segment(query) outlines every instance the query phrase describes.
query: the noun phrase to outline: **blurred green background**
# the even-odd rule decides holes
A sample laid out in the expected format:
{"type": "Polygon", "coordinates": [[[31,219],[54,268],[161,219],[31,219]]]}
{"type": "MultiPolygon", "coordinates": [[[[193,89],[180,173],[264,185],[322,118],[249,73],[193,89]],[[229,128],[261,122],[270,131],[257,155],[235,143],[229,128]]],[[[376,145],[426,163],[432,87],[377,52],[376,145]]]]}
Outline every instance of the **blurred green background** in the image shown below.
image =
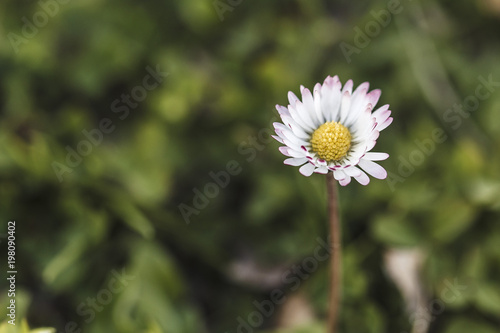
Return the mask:
{"type": "MultiPolygon", "coordinates": [[[[287,91],[298,93],[300,83],[310,88],[328,75],[338,75],[343,83],[351,77],[356,85],[366,81],[383,92],[379,105],[390,104],[395,122],[382,133],[374,150],[388,152],[392,158],[381,163],[390,173],[389,180],[375,180],[365,187],[354,182],[340,191],[343,224],[344,270],[341,332],[408,332],[483,333],[500,332],[500,88],[498,83],[484,86],[480,78],[500,83],[500,5],[498,0],[452,1],[389,1],[253,0],[115,1],[93,0],[68,1],[38,0],[0,2],[0,210],[2,269],[0,308],[7,307],[6,244],[7,221],[16,220],[17,329],[24,318],[30,327],[54,327],[59,332],[323,332],[328,304],[328,261],[320,261],[303,277],[289,270],[309,260],[327,234],[325,180],[323,175],[301,176],[296,167],[285,166],[276,142],[269,140],[271,124],[278,119],[274,104],[287,105],[287,91]],[[418,301],[408,302],[386,268],[388,254],[403,249],[420,252],[416,273],[418,301]],[[214,181],[211,172],[221,174],[230,163],[238,164],[226,187],[208,187],[210,197],[203,201],[198,194],[214,181]],[[253,314],[275,289],[284,293],[284,304],[274,304],[272,314],[253,314]],[[435,142],[432,132],[441,129],[447,134],[445,142],[435,142]],[[471,102],[471,112],[452,111],[453,106],[471,102]],[[449,298],[450,282],[462,286],[449,298]],[[489,95],[473,105],[478,90],[489,95]],[[155,70],[167,73],[153,79],[155,70]]],[[[1,311],[2,332],[16,332],[1,311]]]]}

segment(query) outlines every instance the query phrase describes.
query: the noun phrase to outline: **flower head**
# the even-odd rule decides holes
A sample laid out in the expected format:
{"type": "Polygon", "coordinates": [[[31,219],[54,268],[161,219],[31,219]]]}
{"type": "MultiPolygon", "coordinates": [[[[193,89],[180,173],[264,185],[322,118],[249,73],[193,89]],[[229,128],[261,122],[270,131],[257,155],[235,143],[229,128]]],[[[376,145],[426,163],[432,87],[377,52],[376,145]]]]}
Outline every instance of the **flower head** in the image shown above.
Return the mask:
{"type": "Polygon", "coordinates": [[[310,176],[313,172],[326,174],[330,171],[343,187],[351,182],[351,178],[355,178],[360,184],[367,185],[370,180],[367,174],[379,179],[384,179],[388,176],[386,170],[374,161],[386,160],[389,156],[387,153],[369,152],[375,145],[380,132],[392,123],[391,112],[388,105],[381,106],[377,110],[373,110],[381,94],[379,88],[368,92],[369,82],[362,83],[353,91],[353,80],[348,80],[343,87],[337,76],[333,77],[328,76],[322,85],[317,83],[312,94],[308,88],[301,87],[302,101],[293,92],[289,92],[288,97],[290,105],[286,107],[278,105],[276,107],[282,119],[282,123],[273,123],[277,136],[272,136],[285,146],[280,147],[281,153],[288,157],[283,163],[294,166],[301,166],[299,170],[304,176],[310,176]]]}

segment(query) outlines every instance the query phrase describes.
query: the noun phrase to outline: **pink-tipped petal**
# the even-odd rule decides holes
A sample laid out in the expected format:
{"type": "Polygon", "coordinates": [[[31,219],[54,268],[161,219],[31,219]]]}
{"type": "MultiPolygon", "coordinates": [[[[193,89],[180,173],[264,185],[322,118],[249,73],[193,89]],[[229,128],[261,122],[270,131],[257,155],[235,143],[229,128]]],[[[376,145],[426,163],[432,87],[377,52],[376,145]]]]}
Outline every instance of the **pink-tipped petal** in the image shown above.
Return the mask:
{"type": "Polygon", "coordinates": [[[389,110],[389,104],[386,104],[382,106],[378,108],[378,109],[373,112],[373,116],[377,117],[385,112],[389,110]]]}
{"type": "Polygon", "coordinates": [[[322,95],[321,103],[321,107],[323,111],[324,115],[326,121],[338,121],[342,95],[340,90],[341,88],[341,82],[332,80],[331,85],[327,84],[323,85],[321,89],[321,97],[322,95]]]}
{"type": "Polygon", "coordinates": [[[308,163],[299,168],[299,172],[303,175],[307,177],[311,176],[315,168],[314,164],[308,163]]]}
{"type": "Polygon", "coordinates": [[[300,158],[304,158],[306,154],[307,153],[297,151],[293,149],[289,148],[291,147],[281,146],[283,147],[279,147],[280,152],[284,155],[289,157],[300,158]]]}
{"type": "Polygon", "coordinates": [[[308,140],[310,139],[310,135],[306,133],[306,132],[302,127],[297,124],[292,120],[289,124],[290,125],[289,127],[296,136],[304,140],[308,140]]]}
{"type": "Polygon", "coordinates": [[[345,170],[344,171],[347,175],[352,177],[356,177],[360,175],[362,171],[358,168],[354,166],[352,166],[348,168],[343,169],[345,170]]]}
{"type": "Polygon", "coordinates": [[[339,184],[342,186],[344,186],[348,185],[351,181],[351,177],[349,176],[347,176],[347,177],[341,180],[339,180],[339,184]]]}
{"type": "Polygon", "coordinates": [[[377,140],[380,134],[381,133],[377,130],[376,130],[372,132],[369,137],[369,140],[377,140]]]}
{"type": "Polygon", "coordinates": [[[314,126],[317,127],[320,125],[320,121],[318,119],[316,111],[315,103],[313,97],[313,96],[309,89],[306,88],[302,90],[302,96],[303,104],[306,110],[309,114],[310,118],[313,122],[314,126]]]}
{"type": "Polygon", "coordinates": [[[284,161],[284,164],[292,166],[300,166],[308,162],[308,159],[306,158],[289,158],[284,161]]]}
{"type": "Polygon", "coordinates": [[[288,130],[286,126],[284,124],[277,122],[273,122],[273,126],[275,129],[276,130],[285,131],[283,130],[288,130]]]}
{"type": "Polygon", "coordinates": [[[288,94],[288,98],[290,105],[295,106],[295,103],[300,100],[298,98],[292,91],[289,91],[288,94]]]}
{"type": "Polygon", "coordinates": [[[378,164],[374,162],[369,160],[361,159],[358,165],[362,168],[363,168],[365,172],[378,179],[385,179],[387,176],[387,172],[383,167],[378,164]]]}
{"type": "Polygon", "coordinates": [[[361,96],[365,95],[369,88],[369,82],[363,82],[354,90],[353,95],[354,96],[361,96]]]}
{"type": "Polygon", "coordinates": [[[366,150],[369,151],[374,148],[374,147],[376,144],[376,140],[371,140],[371,141],[369,140],[366,144],[366,150]]]}
{"type": "Polygon", "coordinates": [[[367,97],[368,104],[369,103],[374,106],[375,105],[376,105],[381,95],[381,90],[379,89],[375,89],[368,93],[366,97],[367,97]]]}
{"type": "Polygon", "coordinates": [[[350,92],[346,91],[342,93],[342,96],[340,108],[340,122],[342,123],[346,123],[346,119],[349,113],[351,105],[351,96],[350,92]]]}
{"type": "Polygon", "coordinates": [[[305,176],[309,176],[313,173],[327,174],[329,170],[333,172],[333,177],[344,187],[354,179],[362,185],[367,185],[370,181],[369,175],[379,179],[387,178],[387,172],[383,167],[373,162],[387,159],[389,155],[385,153],[369,152],[375,145],[381,131],[391,124],[393,120],[390,116],[389,104],[373,110],[381,97],[381,91],[377,89],[369,91],[369,82],[363,82],[354,89],[353,80],[348,80],[343,86],[337,76],[328,76],[322,84],[318,83],[310,90],[300,85],[300,100],[292,91],[288,93],[289,104],[287,107],[276,105],[282,121],[274,124],[276,135],[271,136],[283,145],[279,148],[281,153],[288,157],[283,163],[299,167],[299,172],[305,176]],[[341,122],[344,126],[348,127],[353,139],[348,155],[335,163],[324,161],[312,150],[310,142],[312,133],[322,124],[330,121],[341,122]]]}
{"type": "Polygon", "coordinates": [[[279,105],[277,105],[275,106],[277,110],[280,115],[290,116],[290,114],[287,108],[283,106],[279,105]]]}
{"type": "Polygon", "coordinates": [[[365,186],[369,184],[370,180],[370,179],[366,173],[362,171],[361,170],[361,174],[358,176],[354,177],[360,184],[365,186]]]}
{"type": "Polygon", "coordinates": [[[284,143],[283,139],[278,136],[274,135],[271,135],[272,139],[273,137],[274,139],[282,144],[284,144],[284,143]]]}
{"type": "Polygon", "coordinates": [[[317,83],[314,88],[313,92],[314,106],[317,120],[318,118],[319,123],[324,123],[325,121],[325,117],[322,110],[321,105],[321,84],[317,83]]]}
{"type": "Polygon", "coordinates": [[[353,86],[353,82],[350,78],[345,84],[342,90],[342,93],[349,92],[349,95],[353,94],[352,93],[353,86]]]}
{"type": "Polygon", "coordinates": [[[284,155],[289,157],[293,157],[289,154],[289,148],[284,146],[280,147],[279,146],[279,151],[284,155]]]}
{"type": "Polygon", "coordinates": [[[328,172],[328,168],[325,166],[321,166],[317,168],[313,171],[316,173],[323,174],[327,174],[328,172]]]}
{"type": "Polygon", "coordinates": [[[376,119],[376,121],[378,124],[382,124],[387,121],[391,113],[391,110],[388,109],[389,105],[385,105],[383,106],[373,113],[373,115],[376,119]]]}
{"type": "Polygon", "coordinates": [[[391,123],[392,123],[393,119],[392,117],[389,117],[386,121],[381,124],[377,125],[376,129],[379,131],[381,131],[388,127],[391,123]]]}
{"type": "Polygon", "coordinates": [[[310,110],[309,109],[305,104],[301,102],[297,102],[295,106],[297,111],[298,116],[302,119],[303,123],[308,126],[311,130],[315,130],[317,126],[314,121],[312,117],[312,112],[314,112],[314,109],[310,110]]]}
{"type": "Polygon", "coordinates": [[[334,172],[334,178],[339,181],[346,178],[347,176],[344,172],[344,171],[336,169],[336,170],[332,171],[334,172]]]}
{"type": "Polygon", "coordinates": [[[363,157],[363,159],[374,161],[379,161],[386,160],[389,156],[389,154],[380,152],[367,152],[363,157]]]}

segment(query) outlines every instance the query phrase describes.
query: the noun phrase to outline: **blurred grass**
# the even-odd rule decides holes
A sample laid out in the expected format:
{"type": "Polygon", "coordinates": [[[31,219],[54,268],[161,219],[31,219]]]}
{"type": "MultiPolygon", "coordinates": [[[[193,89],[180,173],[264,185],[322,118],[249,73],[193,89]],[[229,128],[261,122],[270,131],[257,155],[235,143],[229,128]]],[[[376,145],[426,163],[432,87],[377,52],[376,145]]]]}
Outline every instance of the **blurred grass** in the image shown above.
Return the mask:
{"type": "MultiPolygon", "coordinates": [[[[55,327],[59,332],[72,320],[85,332],[236,332],[239,316],[245,318],[255,309],[251,302],[268,298],[269,290],[248,286],[227,273],[232,263],[250,258],[268,269],[297,262],[313,253],[317,237],[326,238],[324,179],[319,174],[305,180],[294,167],[283,166],[277,143],[258,138],[277,116],[273,105],[286,103],[286,91],[298,92],[300,83],[310,87],[327,76],[338,74],[343,82],[352,77],[356,85],[368,80],[373,88],[382,88],[381,104],[390,103],[396,121],[381,136],[375,150],[389,152],[392,158],[382,163],[393,175],[418,147],[414,141],[429,139],[436,128],[444,129],[448,138],[391,189],[389,182],[373,180],[367,188],[355,183],[341,190],[345,251],[344,299],[341,326],[345,332],[410,332],[411,326],[402,298],[383,270],[383,254],[390,247],[420,247],[428,254],[422,275],[430,294],[439,297],[445,281],[459,280],[468,289],[431,321],[431,332],[496,332],[500,324],[499,240],[500,94],[495,90],[456,130],[442,115],[476,91],[479,76],[500,80],[499,51],[499,9],[494,0],[401,2],[403,10],[348,63],[339,46],[342,41],[354,45],[356,26],[362,29],[375,18],[369,13],[387,8],[387,1],[360,2],[307,0],[243,1],[220,20],[210,0],[125,2],[96,0],[61,3],[56,14],[15,52],[8,37],[10,32],[22,36],[23,21],[41,10],[39,2],[5,2],[0,4],[0,217],[3,233],[8,220],[16,220],[18,324],[25,317],[31,327],[55,327]],[[194,188],[202,191],[211,180],[209,173],[223,171],[230,160],[236,160],[243,170],[186,224],[177,206],[182,203],[193,206],[194,188]],[[74,149],[86,138],[82,131],[96,129],[103,118],[109,118],[116,127],[59,182],[52,162],[65,163],[68,146],[74,149]],[[113,271],[124,270],[137,278],[119,293],[88,324],[76,308],[89,297],[94,298],[109,284],[113,271]],[[149,65],[170,74],[123,118],[111,108],[114,101],[143,83],[149,65]]],[[[317,323],[303,331],[320,331],[327,309],[327,263],[323,263],[300,287],[314,308],[317,323]]],[[[279,311],[258,328],[273,331],[279,311]]],[[[5,308],[8,301],[2,284],[0,307],[5,308]]]]}

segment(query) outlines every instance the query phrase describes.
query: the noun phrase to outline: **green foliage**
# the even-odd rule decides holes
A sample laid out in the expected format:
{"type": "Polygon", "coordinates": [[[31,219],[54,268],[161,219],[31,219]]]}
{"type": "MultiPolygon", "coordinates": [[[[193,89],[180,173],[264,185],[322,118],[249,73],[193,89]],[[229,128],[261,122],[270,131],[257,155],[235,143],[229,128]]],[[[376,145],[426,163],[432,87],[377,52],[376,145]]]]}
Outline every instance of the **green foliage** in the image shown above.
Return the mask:
{"type": "MultiPolygon", "coordinates": [[[[389,1],[360,2],[311,0],[244,1],[219,15],[213,1],[69,1],[64,4],[48,1],[0,3],[0,235],[8,220],[16,220],[17,273],[17,327],[2,322],[0,332],[49,332],[29,327],[53,327],[62,332],[71,321],[83,332],[237,332],[238,316],[246,320],[256,309],[253,302],[267,299],[275,287],[290,295],[296,292],[284,279],[289,268],[314,254],[318,238],[327,239],[325,183],[322,175],[303,178],[296,168],[283,165],[278,143],[268,138],[274,121],[278,119],[274,104],[287,104],[286,93],[291,90],[298,94],[300,83],[310,88],[328,75],[338,74],[343,83],[351,77],[357,85],[366,80],[382,91],[380,105],[390,103],[395,122],[382,133],[374,150],[388,152],[392,158],[380,163],[390,172],[389,180],[373,180],[366,188],[354,182],[341,190],[344,252],[344,294],[340,324],[343,332],[410,332],[412,323],[401,295],[383,269],[383,256],[390,247],[419,247],[425,254],[422,276],[429,299],[440,300],[451,280],[467,287],[431,321],[431,332],[496,332],[500,324],[500,224],[500,150],[500,89],[496,85],[474,110],[465,115],[451,111],[455,103],[464,104],[475,94],[482,78],[500,82],[498,20],[500,13],[494,1],[409,1],[361,48],[356,27],[364,32],[389,1]],[[250,263],[253,269],[279,278],[268,284],[237,278],[233,267],[250,263]],[[57,12],[31,36],[23,17],[32,22],[34,14],[44,12],[41,3],[56,4],[57,12]],[[212,193],[208,183],[215,183],[213,173],[229,172],[231,160],[238,164],[233,173],[205,204],[193,190],[212,193]],[[122,95],[137,95],[149,74],[147,96],[127,104],[122,95]],[[116,275],[124,272],[134,279],[116,284],[116,275]],[[181,203],[191,208],[188,224],[180,208],[181,203]],[[346,57],[342,42],[358,49],[346,57]],[[155,82],[150,72],[169,72],[155,82]],[[435,130],[443,130],[442,140],[436,139],[435,130]],[[95,308],[87,300],[98,299],[95,308]]],[[[282,305],[256,329],[265,332],[323,332],[328,302],[328,265],[326,260],[299,285],[314,310],[314,322],[295,331],[276,328],[282,305]]],[[[4,284],[0,285],[0,308],[5,309],[8,301],[4,284]]]]}

